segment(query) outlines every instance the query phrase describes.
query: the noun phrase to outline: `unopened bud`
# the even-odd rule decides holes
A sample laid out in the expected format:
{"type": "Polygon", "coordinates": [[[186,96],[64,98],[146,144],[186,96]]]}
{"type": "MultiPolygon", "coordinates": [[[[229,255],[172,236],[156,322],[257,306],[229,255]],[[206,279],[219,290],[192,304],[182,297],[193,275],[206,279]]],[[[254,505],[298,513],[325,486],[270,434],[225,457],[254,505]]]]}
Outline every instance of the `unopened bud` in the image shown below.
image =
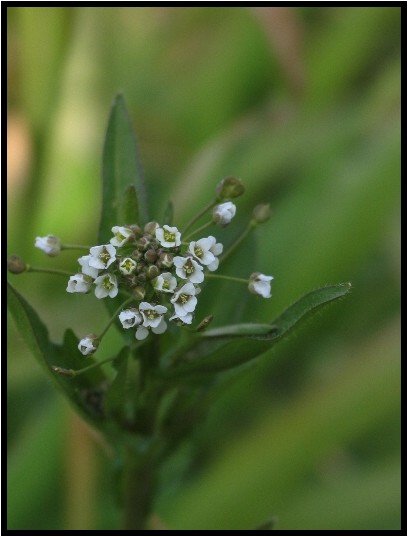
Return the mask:
{"type": "Polygon", "coordinates": [[[157,259],[157,253],[155,250],[151,249],[148,249],[144,255],[144,258],[147,262],[152,263],[157,259]]]}
{"type": "Polygon", "coordinates": [[[253,220],[257,223],[263,223],[269,220],[271,215],[271,209],[270,204],[258,204],[254,209],[252,214],[253,218],[253,220]]]}
{"type": "Polygon", "coordinates": [[[138,261],[142,258],[143,254],[138,250],[134,250],[131,255],[132,259],[136,260],[134,261],[138,261]]]}
{"type": "Polygon", "coordinates": [[[145,296],[146,292],[146,291],[143,286],[138,286],[133,289],[133,294],[136,300],[143,300],[145,296]]]}
{"type": "Polygon", "coordinates": [[[153,221],[149,222],[144,226],[144,231],[152,235],[155,235],[155,232],[160,226],[157,222],[153,221]]]}
{"type": "Polygon", "coordinates": [[[11,273],[18,274],[23,272],[27,270],[27,266],[21,257],[18,256],[13,254],[8,257],[7,261],[7,265],[8,269],[11,273]]]}
{"type": "Polygon", "coordinates": [[[99,345],[100,341],[98,337],[94,334],[89,334],[80,340],[78,346],[79,351],[85,356],[88,356],[93,354],[97,349],[99,345]]]}
{"type": "Polygon", "coordinates": [[[225,202],[214,207],[212,215],[213,217],[213,221],[220,226],[225,227],[230,223],[236,212],[236,206],[231,202],[225,202]]]}
{"type": "Polygon", "coordinates": [[[141,235],[142,232],[140,226],[136,224],[132,224],[134,225],[127,226],[132,230],[132,232],[136,237],[141,235]]]}
{"type": "Polygon", "coordinates": [[[230,176],[225,178],[217,185],[216,189],[217,197],[219,201],[224,200],[235,198],[240,196],[244,193],[245,189],[243,185],[240,180],[234,177],[230,176]]]}
{"type": "Polygon", "coordinates": [[[199,324],[194,331],[199,332],[207,328],[212,321],[213,319],[213,315],[208,315],[210,316],[206,316],[199,324]]]}
{"type": "Polygon", "coordinates": [[[160,269],[155,265],[150,265],[152,266],[149,266],[146,272],[146,275],[147,279],[151,280],[157,277],[160,273],[160,269]]]}
{"type": "Polygon", "coordinates": [[[75,376],[75,371],[71,369],[67,369],[57,366],[52,366],[52,370],[56,373],[63,376],[71,378],[75,376]]]}
{"type": "Polygon", "coordinates": [[[166,253],[168,252],[161,254],[158,261],[158,265],[162,268],[169,268],[173,266],[173,255],[170,253],[166,253]]]}
{"type": "Polygon", "coordinates": [[[144,236],[142,236],[137,242],[137,246],[142,250],[147,250],[150,244],[150,240],[148,237],[144,236]]]}

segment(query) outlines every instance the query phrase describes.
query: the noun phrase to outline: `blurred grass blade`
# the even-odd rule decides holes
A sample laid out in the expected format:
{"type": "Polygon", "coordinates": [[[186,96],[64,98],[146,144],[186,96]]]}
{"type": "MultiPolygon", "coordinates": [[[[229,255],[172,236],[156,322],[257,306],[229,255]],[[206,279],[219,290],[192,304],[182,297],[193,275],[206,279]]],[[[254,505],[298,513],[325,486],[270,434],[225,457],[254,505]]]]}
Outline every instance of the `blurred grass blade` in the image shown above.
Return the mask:
{"type": "MultiPolygon", "coordinates": [[[[256,334],[257,340],[246,341],[236,340],[220,347],[208,355],[191,362],[180,365],[172,370],[160,373],[166,378],[179,379],[204,374],[211,374],[226,370],[246,363],[268,350],[275,343],[288,333],[297,324],[300,319],[305,318],[315,311],[347,294],[352,286],[349,282],[325,287],[312,291],[301,298],[276,318],[270,326],[270,333],[256,334]]],[[[247,330],[246,337],[254,337],[254,333],[250,335],[247,330]]],[[[226,327],[227,329],[231,331],[231,327],[226,327]]]]}
{"type": "MultiPolygon", "coordinates": [[[[100,426],[103,420],[103,415],[98,407],[90,401],[95,399],[96,392],[101,396],[97,388],[105,381],[105,377],[99,368],[94,369],[76,378],[67,378],[54,372],[53,366],[66,368],[79,369],[84,366],[84,361],[77,348],[78,340],[71,330],[66,331],[63,345],[54,344],[49,340],[48,331],[36,312],[30,305],[17,291],[12,285],[8,283],[7,296],[8,307],[16,323],[18,329],[23,339],[32,353],[53,383],[70,401],[80,413],[94,425],[100,426]]],[[[95,361],[89,357],[86,362],[88,366],[95,361]]]]}
{"type": "Polygon", "coordinates": [[[102,183],[102,210],[98,237],[99,243],[106,243],[111,234],[111,227],[118,225],[147,222],[147,212],[146,197],[141,163],[138,156],[136,141],[130,118],[122,95],[118,94],[113,102],[107,129],[103,152],[102,183]]]}
{"type": "Polygon", "coordinates": [[[163,215],[162,224],[166,224],[171,226],[173,225],[174,209],[174,205],[172,201],[169,201],[166,207],[163,215]]]}

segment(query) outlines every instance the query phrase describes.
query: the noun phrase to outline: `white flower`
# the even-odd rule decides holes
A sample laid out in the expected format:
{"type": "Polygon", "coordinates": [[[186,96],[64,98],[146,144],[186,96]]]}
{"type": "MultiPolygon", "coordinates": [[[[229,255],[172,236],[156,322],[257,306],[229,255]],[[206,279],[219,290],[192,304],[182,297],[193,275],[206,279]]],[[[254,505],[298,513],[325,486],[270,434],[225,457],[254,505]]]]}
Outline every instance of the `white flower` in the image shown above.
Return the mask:
{"type": "Polygon", "coordinates": [[[175,308],[175,312],[178,317],[185,317],[188,313],[192,313],[197,305],[196,290],[194,286],[191,282],[188,282],[175,293],[171,300],[175,308]]]}
{"type": "Polygon", "coordinates": [[[97,277],[94,282],[96,284],[95,293],[96,297],[100,299],[108,296],[112,298],[116,297],[118,293],[117,277],[112,274],[106,273],[97,277]]]}
{"type": "Polygon", "coordinates": [[[180,246],[181,242],[181,234],[176,227],[171,227],[167,225],[163,225],[163,228],[157,228],[155,232],[156,239],[159,241],[162,246],[168,248],[173,247],[180,246]]]}
{"type": "Polygon", "coordinates": [[[120,247],[124,245],[132,234],[132,230],[127,227],[123,227],[116,226],[112,227],[112,229],[113,234],[114,232],[114,237],[110,239],[110,244],[116,247],[120,247]]]}
{"type": "Polygon", "coordinates": [[[170,316],[170,320],[174,320],[184,324],[191,324],[192,322],[193,317],[192,313],[187,313],[187,314],[183,316],[179,316],[175,314],[171,317],[170,316]]]}
{"type": "Polygon", "coordinates": [[[143,326],[148,327],[157,328],[161,322],[163,318],[163,314],[167,312],[167,307],[160,305],[152,305],[146,302],[141,302],[139,306],[139,310],[143,317],[143,326]]]}
{"type": "Polygon", "coordinates": [[[143,325],[139,325],[138,327],[135,335],[136,339],[141,340],[145,339],[148,336],[149,332],[148,328],[144,327],[143,325]]]}
{"type": "Polygon", "coordinates": [[[165,272],[156,277],[152,282],[154,287],[156,291],[160,291],[169,293],[173,293],[174,289],[176,288],[177,282],[176,278],[169,272],[165,272]]]}
{"type": "Polygon", "coordinates": [[[199,240],[190,242],[188,250],[202,265],[210,265],[214,262],[215,258],[214,254],[210,250],[211,246],[213,246],[213,239],[215,243],[215,237],[210,236],[199,240]]]}
{"type": "Polygon", "coordinates": [[[142,323],[143,319],[141,314],[139,313],[137,309],[133,308],[129,308],[122,311],[119,315],[119,319],[125,329],[131,328],[138,324],[142,323]]]}
{"type": "Polygon", "coordinates": [[[35,242],[35,246],[51,257],[56,256],[60,253],[61,249],[61,244],[59,238],[53,235],[48,235],[45,237],[36,237],[35,242]]]}
{"type": "Polygon", "coordinates": [[[263,274],[259,273],[253,273],[250,277],[248,288],[251,293],[260,295],[264,298],[271,298],[271,283],[270,283],[274,276],[267,276],[263,274]]]}
{"type": "Polygon", "coordinates": [[[223,227],[227,226],[235,215],[236,211],[236,206],[231,202],[229,201],[224,203],[216,205],[213,209],[213,221],[223,227]]]}
{"type": "Polygon", "coordinates": [[[116,251],[115,247],[110,244],[106,245],[102,245],[91,247],[90,252],[90,256],[89,263],[90,267],[93,267],[97,269],[106,269],[115,261],[116,257],[116,251]]]}
{"type": "MultiPolygon", "coordinates": [[[[149,328],[151,328],[152,332],[156,334],[161,334],[165,332],[167,328],[167,324],[164,320],[161,314],[159,314],[159,317],[155,319],[148,319],[148,324],[144,323],[138,327],[135,335],[136,339],[141,340],[145,339],[149,333],[149,328]],[[151,322],[155,322],[155,326],[152,326],[151,322]],[[156,326],[157,319],[158,322],[156,326]]],[[[153,309],[149,310],[145,310],[147,316],[154,316],[153,309]]],[[[161,308],[167,310],[164,306],[156,306],[154,307],[147,303],[141,303],[149,305],[152,308],[161,308]]],[[[146,315],[142,312],[143,318],[146,315]]],[[[156,310],[155,313],[159,313],[156,310]]]]}
{"type": "Polygon", "coordinates": [[[223,245],[221,243],[217,243],[215,237],[211,236],[207,239],[211,239],[211,243],[212,243],[209,249],[209,250],[214,256],[214,261],[207,266],[207,268],[211,271],[216,271],[219,265],[219,260],[217,256],[218,256],[222,253],[223,249],[223,245]]]}
{"type": "Polygon", "coordinates": [[[98,275],[99,271],[100,270],[89,265],[89,261],[93,258],[92,257],[91,255],[87,255],[79,258],[78,261],[82,268],[81,272],[95,279],[98,275]]]}
{"type": "Polygon", "coordinates": [[[78,273],[70,277],[66,290],[67,292],[72,293],[78,292],[79,293],[87,293],[90,289],[93,281],[91,277],[86,275],[82,273],[78,273]]]}
{"type": "Polygon", "coordinates": [[[99,345],[99,340],[97,336],[93,334],[89,334],[80,340],[78,346],[79,351],[85,356],[88,356],[93,354],[97,349],[99,345]]]}
{"type": "Polygon", "coordinates": [[[204,279],[203,268],[195,260],[190,257],[186,258],[180,256],[176,256],[173,260],[174,264],[176,268],[176,273],[179,277],[183,279],[187,279],[193,283],[201,283],[204,279]]]}
{"type": "Polygon", "coordinates": [[[129,275],[133,273],[136,270],[137,264],[133,259],[127,257],[122,260],[119,265],[119,269],[121,273],[125,275],[129,275]]]}

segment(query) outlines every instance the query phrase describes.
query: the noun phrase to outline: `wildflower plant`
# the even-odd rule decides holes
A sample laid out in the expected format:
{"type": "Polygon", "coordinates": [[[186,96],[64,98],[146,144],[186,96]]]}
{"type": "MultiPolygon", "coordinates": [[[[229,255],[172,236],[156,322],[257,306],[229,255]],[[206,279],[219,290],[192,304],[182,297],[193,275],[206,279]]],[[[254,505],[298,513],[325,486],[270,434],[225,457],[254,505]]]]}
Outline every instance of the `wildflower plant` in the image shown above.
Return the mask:
{"type": "MultiPolygon", "coordinates": [[[[160,472],[163,465],[185,439],[192,436],[208,406],[211,386],[222,379],[222,373],[254,360],[289,333],[303,317],[346,294],[350,289],[349,283],[326,286],[306,294],[270,323],[259,324],[247,319],[242,323],[220,326],[211,311],[199,318],[197,308],[206,291],[207,281],[215,279],[236,282],[252,300],[272,300],[273,275],[254,271],[245,278],[223,274],[224,261],[233,253],[237,256],[242,242],[258,226],[270,220],[271,212],[268,204],[257,205],[248,219],[247,227],[225,246],[217,237],[221,228],[233,228],[237,211],[236,198],[244,194],[244,184],[235,177],[226,177],[214,185],[214,197],[186,224],[174,221],[170,203],[164,217],[155,219],[148,218],[146,196],[132,129],[123,98],[119,96],[114,99],[108,126],[103,154],[102,209],[98,238],[93,246],[69,245],[53,235],[35,238],[35,246],[52,258],[67,249],[79,249],[78,265],[66,271],[31,266],[15,255],[9,257],[8,266],[10,273],[41,272],[53,273],[66,278],[60,292],[84,294],[83,300],[95,300],[105,304],[110,314],[109,322],[97,334],[85,332],[77,336],[68,328],[61,344],[50,342],[46,328],[33,308],[12,285],[7,286],[9,306],[24,339],[47,373],[76,409],[112,446],[119,471],[116,483],[124,513],[124,530],[146,530],[160,484],[160,472]],[[108,330],[115,325],[122,335],[124,344],[105,360],[98,360],[98,351],[108,330]],[[205,411],[197,412],[198,406],[205,411]]],[[[234,305],[235,296],[221,297],[234,305]]]]}

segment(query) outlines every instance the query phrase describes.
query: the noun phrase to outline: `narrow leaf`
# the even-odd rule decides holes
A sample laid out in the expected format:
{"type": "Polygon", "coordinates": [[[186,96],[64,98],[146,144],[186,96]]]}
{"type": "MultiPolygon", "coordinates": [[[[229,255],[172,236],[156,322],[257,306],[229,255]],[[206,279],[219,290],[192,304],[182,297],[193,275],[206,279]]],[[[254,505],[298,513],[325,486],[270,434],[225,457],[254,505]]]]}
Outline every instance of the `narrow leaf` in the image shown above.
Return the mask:
{"type": "Polygon", "coordinates": [[[114,99],[109,119],[103,152],[102,183],[102,211],[98,237],[100,244],[106,243],[111,235],[111,228],[116,225],[136,223],[145,223],[147,219],[147,209],[142,167],[138,155],[135,136],[123,96],[119,94],[114,99]]]}
{"type": "MultiPolygon", "coordinates": [[[[102,386],[106,379],[102,372],[97,368],[75,378],[68,378],[60,375],[53,370],[54,366],[65,368],[79,369],[85,366],[84,361],[77,348],[78,340],[71,330],[66,331],[63,345],[54,344],[49,340],[48,331],[46,327],[30,304],[24,299],[12,285],[8,283],[7,292],[8,307],[15,321],[21,336],[40,365],[44,369],[56,388],[60,390],[83,416],[95,425],[101,425],[103,416],[96,404],[96,399],[104,397],[102,386]]],[[[93,358],[87,358],[86,365],[94,363],[93,358]]]]}
{"type": "Polygon", "coordinates": [[[125,399],[124,395],[126,391],[125,386],[128,368],[128,363],[129,347],[124,347],[118,354],[116,361],[117,374],[112,383],[107,391],[105,402],[105,407],[107,415],[120,420],[123,416],[124,404],[125,399]]]}
{"type": "Polygon", "coordinates": [[[174,211],[174,207],[173,202],[169,201],[164,212],[163,217],[162,224],[166,224],[172,226],[173,224],[174,211]]]}
{"type": "Polygon", "coordinates": [[[205,331],[202,335],[207,338],[222,338],[229,337],[227,338],[240,337],[249,337],[253,338],[264,337],[268,338],[272,333],[275,334],[277,329],[274,325],[266,324],[244,323],[241,324],[229,325],[205,331]]]}
{"type": "MultiPolygon", "coordinates": [[[[212,374],[244,364],[257,357],[268,350],[278,341],[292,330],[298,321],[321,308],[328,303],[335,301],[348,293],[351,287],[350,282],[326,287],[312,291],[301,298],[276,318],[270,326],[270,332],[262,335],[258,334],[256,340],[252,339],[247,341],[240,338],[234,340],[218,348],[208,355],[178,366],[165,372],[161,372],[160,376],[170,379],[182,379],[188,377],[205,374],[212,374]]],[[[248,332],[246,337],[255,337],[248,332]]],[[[229,331],[232,327],[226,327],[229,331]]]]}

